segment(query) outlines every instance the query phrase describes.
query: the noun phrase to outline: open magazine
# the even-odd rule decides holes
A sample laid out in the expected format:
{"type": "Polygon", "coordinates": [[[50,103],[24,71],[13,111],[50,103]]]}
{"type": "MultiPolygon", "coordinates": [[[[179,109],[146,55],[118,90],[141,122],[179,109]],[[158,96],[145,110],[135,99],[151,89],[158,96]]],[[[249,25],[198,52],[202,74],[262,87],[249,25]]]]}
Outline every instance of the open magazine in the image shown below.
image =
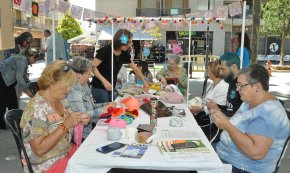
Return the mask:
{"type": "Polygon", "coordinates": [[[163,141],[158,141],[157,145],[162,154],[167,154],[174,153],[172,154],[179,153],[185,153],[204,152],[209,152],[209,149],[203,144],[201,140],[161,140],[163,141]]]}

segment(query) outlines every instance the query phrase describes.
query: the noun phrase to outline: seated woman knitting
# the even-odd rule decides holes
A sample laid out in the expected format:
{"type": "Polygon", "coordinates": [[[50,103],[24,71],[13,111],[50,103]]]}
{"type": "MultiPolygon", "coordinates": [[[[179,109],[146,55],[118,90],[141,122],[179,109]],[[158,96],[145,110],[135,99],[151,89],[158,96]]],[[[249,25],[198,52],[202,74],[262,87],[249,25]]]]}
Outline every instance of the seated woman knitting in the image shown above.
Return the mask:
{"type": "Polygon", "coordinates": [[[181,93],[184,95],[186,94],[187,84],[187,73],[185,68],[181,67],[178,66],[180,59],[179,55],[175,55],[173,54],[169,56],[168,57],[168,65],[165,65],[156,75],[157,80],[159,80],[162,84],[167,85],[168,83],[168,81],[166,81],[170,78],[172,80],[176,79],[176,84],[181,93]]]}
{"type": "Polygon", "coordinates": [[[279,159],[286,141],[290,134],[290,123],[284,108],[276,97],[268,92],[269,88],[269,78],[268,71],[261,65],[254,64],[246,68],[241,69],[238,75],[237,86],[237,90],[240,94],[243,102],[239,109],[230,119],[217,108],[211,109],[214,122],[218,128],[223,129],[220,139],[216,146],[216,151],[218,155],[223,162],[233,165],[232,172],[257,173],[275,172],[276,165],[279,159]]]}
{"type": "Polygon", "coordinates": [[[92,62],[89,60],[83,57],[77,56],[78,57],[74,57],[71,66],[76,75],[77,79],[77,82],[71,87],[69,92],[67,96],[67,99],[72,110],[76,112],[81,112],[85,113],[90,116],[91,120],[88,124],[84,126],[83,130],[82,139],[84,140],[90,133],[92,129],[92,122],[96,123],[98,121],[99,115],[105,112],[107,112],[108,107],[116,107],[116,103],[103,103],[95,104],[93,99],[91,90],[88,85],[89,78],[92,76],[92,62]]]}
{"type": "Polygon", "coordinates": [[[206,102],[210,100],[210,99],[214,101],[219,105],[224,106],[226,105],[226,98],[229,84],[225,82],[220,74],[219,69],[219,64],[216,60],[216,62],[209,62],[208,69],[208,77],[212,82],[206,89],[206,90],[202,98],[202,103],[204,103],[199,105],[193,104],[190,108],[191,111],[197,120],[199,124],[199,125],[203,125],[203,123],[209,123],[209,118],[206,118],[205,122],[200,122],[202,121],[201,116],[204,116],[210,113],[210,111],[205,104],[206,104],[206,102]]]}
{"type": "MultiPolygon", "coordinates": [[[[76,75],[69,65],[65,61],[57,60],[46,66],[38,81],[38,85],[40,89],[36,94],[29,102],[25,108],[20,125],[23,130],[23,141],[34,172],[43,172],[47,173],[52,172],[64,172],[66,168],[69,159],[76,150],[76,145],[72,144],[71,141],[74,127],[80,123],[81,124],[85,125],[90,121],[90,117],[86,114],[78,112],[72,112],[69,107],[65,97],[69,91],[70,87],[76,82],[76,75]]],[[[26,166],[24,166],[24,172],[28,172],[26,166]]]]}

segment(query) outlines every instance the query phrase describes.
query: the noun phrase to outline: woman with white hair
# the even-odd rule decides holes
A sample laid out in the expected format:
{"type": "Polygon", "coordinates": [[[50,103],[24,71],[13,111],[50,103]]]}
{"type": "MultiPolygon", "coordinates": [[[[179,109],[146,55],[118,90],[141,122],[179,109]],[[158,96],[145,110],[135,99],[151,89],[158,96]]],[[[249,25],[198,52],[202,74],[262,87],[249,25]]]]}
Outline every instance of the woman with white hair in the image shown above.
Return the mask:
{"type": "Polygon", "coordinates": [[[240,172],[262,173],[275,172],[276,165],[279,159],[283,149],[283,146],[290,134],[290,123],[284,108],[276,97],[269,92],[269,76],[267,70],[261,65],[255,64],[241,70],[238,75],[238,79],[236,85],[243,102],[238,111],[230,119],[218,109],[214,108],[211,110],[213,119],[217,127],[223,130],[220,139],[216,147],[216,151],[221,160],[226,163],[233,165],[233,173],[240,172]]]}
{"type": "Polygon", "coordinates": [[[184,96],[186,94],[187,82],[187,72],[185,68],[181,67],[178,66],[178,65],[180,61],[180,56],[178,55],[171,55],[169,56],[168,57],[168,65],[165,65],[156,75],[157,80],[159,80],[162,84],[167,85],[167,80],[165,79],[172,78],[177,80],[177,82],[176,84],[179,89],[184,96]]]}
{"type": "Polygon", "coordinates": [[[93,99],[91,90],[88,85],[89,78],[92,77],[92,62],[89,60],[83,57],[79,56],[76,57],[75,56],[71,65],[72,69],[76,73],[77,81],[71,88],[67,97],[67,99],[71,108],[74,112],[81,112],[86,114],[90,116],[91,122],[84,126],[83,133],[83,139],[84,139],[88,136],[91,131],[92,127],[92,122],[97,122],[98,118],[101,113],[106,112],[107,108],[112,107],[116,107],[116,103],[112,103],[106,104],[108,103],[95,104],[93,99]]]}

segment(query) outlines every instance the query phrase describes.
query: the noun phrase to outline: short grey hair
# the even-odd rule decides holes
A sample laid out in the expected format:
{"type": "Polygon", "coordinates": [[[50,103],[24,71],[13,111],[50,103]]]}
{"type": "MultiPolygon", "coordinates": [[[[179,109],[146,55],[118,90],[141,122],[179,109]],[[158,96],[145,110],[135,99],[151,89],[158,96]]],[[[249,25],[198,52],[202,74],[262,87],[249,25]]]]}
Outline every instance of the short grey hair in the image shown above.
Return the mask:
{"type": "Polygon", "coordinates": [[[179,64],[180,60],[180,56],[178,55],[172,54],[168,54],[167,57],[168,61],[171,60],[172,60],[177,64],[179,64]]]}
{"type": "Polygon", "coordinates": [[[268,91],[269,89],[269,80],[270,80],[268,72],[265,67],[259,64],[253,64],[246,68],[241,69],[238,74],[238,76],[244,74],[246,77],[247,82],[251,84],[260,83],[261,83],[262,87],[265,91],[268,91]]]}
{"type": "Polygon", "coordinates": [[[88,71],[88,70],[92,68],[92,62],[86,58],[85,58],[81,56],[75,56],[73,59],[73,61],[71,65],[72,69],[77,73],[83,74],[88,71]]]}

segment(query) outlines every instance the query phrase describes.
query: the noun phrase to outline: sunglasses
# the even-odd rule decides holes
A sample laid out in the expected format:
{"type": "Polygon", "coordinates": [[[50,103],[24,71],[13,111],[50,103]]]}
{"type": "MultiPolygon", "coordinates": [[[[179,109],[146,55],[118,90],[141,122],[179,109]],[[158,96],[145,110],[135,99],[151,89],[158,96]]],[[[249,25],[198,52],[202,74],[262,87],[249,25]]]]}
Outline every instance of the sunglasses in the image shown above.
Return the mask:
{"type": "Polygon", "coordinates": [[[63,67],[63,71],[66,72],[67,72],[72,69],[71,68],[68,64],[64,66],[63,67]]]}

